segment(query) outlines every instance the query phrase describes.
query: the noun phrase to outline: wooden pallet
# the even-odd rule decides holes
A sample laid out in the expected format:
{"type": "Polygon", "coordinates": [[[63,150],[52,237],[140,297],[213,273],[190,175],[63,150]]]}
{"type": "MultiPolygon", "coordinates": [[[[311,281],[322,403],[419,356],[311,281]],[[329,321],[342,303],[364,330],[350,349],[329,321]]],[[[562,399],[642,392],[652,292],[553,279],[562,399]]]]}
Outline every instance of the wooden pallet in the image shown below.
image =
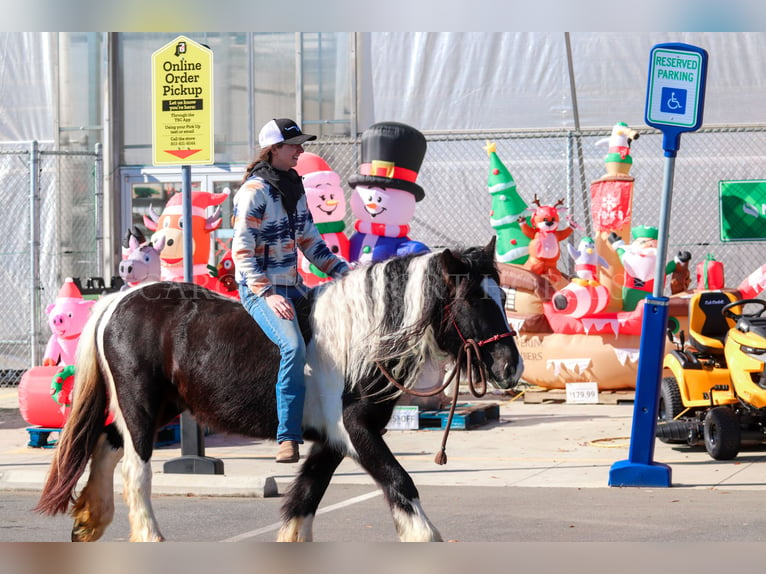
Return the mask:
{"type": "MultiPolygon", "coordinates": [[[[566,402],[566,389],[544,389],[525,389],[523,398],[525,404],[558,403],[562,403],[566,402]]],[[[600,390],[598,396],[598,404],[612,404],[633,403],[635,398],[635,390],[600,390]]]]}
{"type": "MultiPolygon", "coordinates": [[[[495,403],[480,404],[458,403],[450,426],[450,430],[469,430],[486,424],[490,421],[499,419],[499,405],[495,403]]],[[[446,428],[449,417],[449,408],[444,409],[423,411],[419,415],[419,428],[425,430],[442,430],[446,428]]]]}

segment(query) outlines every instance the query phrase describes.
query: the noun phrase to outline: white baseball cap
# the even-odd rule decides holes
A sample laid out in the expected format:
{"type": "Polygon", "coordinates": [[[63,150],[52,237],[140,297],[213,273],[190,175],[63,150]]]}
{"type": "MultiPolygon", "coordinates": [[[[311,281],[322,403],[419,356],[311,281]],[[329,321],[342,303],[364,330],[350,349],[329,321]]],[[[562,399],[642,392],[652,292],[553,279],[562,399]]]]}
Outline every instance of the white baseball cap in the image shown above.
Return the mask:
{"type": "Polygon", "coordinates": [[[302,144],[307,141],[315,140],[317,136],[302,133],[301,129],[293,120],[285,118],[273,119],[263,126],[259,134],[259,147],[264,148],[278,143],[295,144],[302,144]]]}

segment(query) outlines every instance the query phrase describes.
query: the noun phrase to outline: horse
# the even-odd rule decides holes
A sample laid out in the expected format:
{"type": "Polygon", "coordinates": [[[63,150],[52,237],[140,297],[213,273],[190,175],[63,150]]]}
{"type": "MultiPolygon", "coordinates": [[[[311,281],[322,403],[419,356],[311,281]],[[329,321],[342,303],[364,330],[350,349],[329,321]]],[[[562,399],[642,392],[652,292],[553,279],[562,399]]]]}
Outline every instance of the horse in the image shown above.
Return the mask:
{"type": "MultiPolygon", "coordinates": [[[[471,377],[482,376],[499,388],[514,388],[524,367],[505,315],[494,255],[494,237],[488,246],[396,257],[352,270],[343,277],[311,290],[307,353],[304,438],[313,444],[285,495],[277,541],[311,541],[316,510],[340,462],[349,455],[368,472],[384,492],[400,541],[439,541],[443,539],[422,508],[416,485],[385,443],[383,431],[403,390],[433,388],[442,383],[449,365],[471,377]]],[[[81,337],[76,361],[73,409],[60,437],[36,511],[50,515],[65,513],[72,502],[72,541],[95,541],[103,535],[114,514],[113,474],[120,459],[132,541],[164,541],[151,505],[151,459],[156,431],[187,408],[199,423],[217,431],[264,439],[275,439],[277,426],[275,386],[279,362],[279,348],[270,342],[240,303],[191,283],[161,281],[103,297],[97,304],[81,337]],[[75,500],[75,488],[90,459],[90,471],[86,485],[75,500]],[[105,426],[107,412],[113,415],[113,422],[105,426]]]]}

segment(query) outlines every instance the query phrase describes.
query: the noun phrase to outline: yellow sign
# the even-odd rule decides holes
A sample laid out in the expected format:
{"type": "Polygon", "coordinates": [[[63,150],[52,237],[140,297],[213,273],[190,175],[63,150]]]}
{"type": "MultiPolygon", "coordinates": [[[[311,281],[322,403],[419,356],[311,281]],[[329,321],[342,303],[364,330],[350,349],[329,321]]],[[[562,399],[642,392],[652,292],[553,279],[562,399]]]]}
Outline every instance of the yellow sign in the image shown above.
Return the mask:
{"type": "Polygon", "coordinates": [[[152,115],[153,135],[152,144],[154,165],[214,164],[213,97],[213,55],[210,49],[184,36],[180,36],[152,54],[152,115]]]}

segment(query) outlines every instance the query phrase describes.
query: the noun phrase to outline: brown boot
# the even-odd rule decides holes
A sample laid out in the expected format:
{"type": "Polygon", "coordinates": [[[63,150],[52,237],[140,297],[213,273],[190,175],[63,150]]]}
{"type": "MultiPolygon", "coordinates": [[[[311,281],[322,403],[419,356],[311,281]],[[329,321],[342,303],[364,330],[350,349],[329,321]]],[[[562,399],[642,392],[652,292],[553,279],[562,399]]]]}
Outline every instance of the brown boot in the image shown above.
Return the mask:
{"type": "Polygon", "coordinates": [[[279,449],[275,461],[279,463],[294,463],[299,461],[299,453],[298,442],[288,440],[279,443],[279,449]]]}

